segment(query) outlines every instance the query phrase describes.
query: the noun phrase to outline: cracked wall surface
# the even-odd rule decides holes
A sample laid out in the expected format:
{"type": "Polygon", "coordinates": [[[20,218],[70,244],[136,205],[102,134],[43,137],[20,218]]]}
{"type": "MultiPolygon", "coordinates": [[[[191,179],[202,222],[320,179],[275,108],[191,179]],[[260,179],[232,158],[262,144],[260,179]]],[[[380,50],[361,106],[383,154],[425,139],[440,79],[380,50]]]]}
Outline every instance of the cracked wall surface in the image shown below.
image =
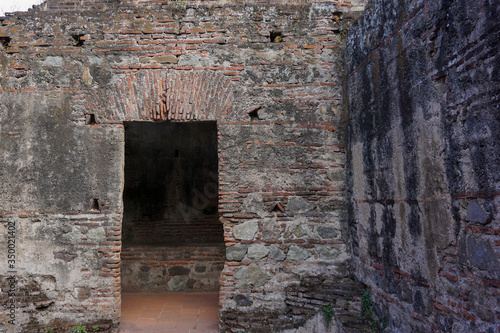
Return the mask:
{"type": "MultiPolygon", "coordinates": [[[[302,284],[309,290],[317,283],[330,290],[349,277],[345,203],[344,148],[346,117],[342,107],[341,84],[344,35],[363,3],[343,1],[322,3],[272,4],[255,3],[222,5],[215,2],[188,2],[186,7],[162,2],[135,1],[131,2],[104,1],[72,2],[49,1],[31,11],[12,14],[1,19],[0,34],[1,91],[0,108],[0,211],[2,236],[15,222],[16,255],[15,272],[21,297],[17,295],[16,326],[8,325],[9,311],[0,312],[2,329],[29,332],[51,327],[61,331],[77,322],[100,327],[100,331],[115,331],[120,317],[120,263],[122,245],[124,122],[217,121],[218,158],[219,220],[223,225],[226,259],[220,279],[220,331],[242,330],[264,332],[301,327],[323,304],[335,302],[339,295],[331,293],[296,294],[302,284]]],[[[164,278],[168,290],[175,287],[180,269],[166,270],[164,278]]],[[[7,272],[7,253],[0,252],[0,271],[7,272]]],[[[7,248],[7,238],[1,238],[0,246],[7,248]]],[[[10,300],[2,294],[4,305],[10,300]]]]}

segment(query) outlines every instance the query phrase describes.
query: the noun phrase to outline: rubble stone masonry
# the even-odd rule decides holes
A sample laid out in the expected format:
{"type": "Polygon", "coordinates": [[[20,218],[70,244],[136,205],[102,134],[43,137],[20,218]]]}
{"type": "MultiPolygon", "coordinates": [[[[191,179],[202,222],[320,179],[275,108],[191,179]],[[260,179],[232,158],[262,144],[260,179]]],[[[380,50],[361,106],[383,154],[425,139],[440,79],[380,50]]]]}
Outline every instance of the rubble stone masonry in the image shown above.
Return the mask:
{"type": "MultiPolygon", "coordinates": [[[[365,1],[280,1],[49,0],[29,11],[0,17],[0,323],[0,332],[66,332],[77,324],[99,327],[99,332],[117,332],[122,291],[219,290],[220,332],[355,332],[387,326],[386,332],[498,332],[500,328],[500,212],[499,24],[500,4],[495,0],[377,0],[365,1]],[[175,204],[148,192],[148,202],[171,212],[150,222],[139,218],[144,206],[128,206],[124,197],[138,198],[135,182],[152,174],[140,169],[132,175],[132,186],[125,186],[125,171],[156,159],[139,146],[134,162],[126,166],[126,140],[138,122],[152,124],[207,123],[184,131],[184,136],[169,131],[161,140],[187,140],[200,128],[216,144],[218,166],[211,162],[202,173],[218,175],[205,181],[219,188],[205,214],[175,215],[175,204]],[[333,322],[326,328],[321,308],[331,303],[333,322]],[[373,303],[373,319],[360,321],[360,311],[373,303]],[[177,244],[161,244],[169,238],[177,244]]],[[[169,166],[181,153],[160,157],[169,166]]],[[[192,165],[183,173],[192,181],[197,169],[192,165]]],[[[180,198],[191,190],[173,191],[180,198]]],[[[194,152],[197,143],[185,145],[194,152]]]]}
{"type": "Polygon", "coordinates": [[[389,332],[499,332],[500,268],[499,264],[500,242],[500,138],[499,29],[500,5],[499,1],[425,0],[420,1],[373,1],[369,3],[363,17],[349,33],[346,57],[349,68],[346,91],[350,118],[348,160],[350,199],[350,221],[354,275],[371,287],[379,315],[387,318],[389,332]]]}
{"type": "MultiPolygon", "coordinates": [[[[342,55],[344,36],[363,3],[344,1],[317,3],[297,2],[292,4],[142,1],[49,1],[28,12],[10,14],[0,20],[0,184],[1,247],[6,249],[9,222],[16,223],[16,258],[14,270],[17,281],[15,325],[9,324],[9,310],[0,309],[0,330],[34,332],[49,328],[59,331],[78,323],[101,327],[100,331],[115,331],[120,319],[121,259],[141,260],[132,247],[122,253],[124,122],[217,121],[219,188],[219,219],[223,227],[227,258],[220,278],[220,331],[267,332],[301,326],[323,304],[334,302],[346,293],[319,295],[297,293],[302,284],[312,291],[315,285],[332,286],[349,277],[345,193],[345,131],[347,117],[342,106],[342,55]]],[[[8,285],[9,270],[6,250],[0,252],[1,284],[8,285]]],[[[165,287],[178,272],[165,266],[165,287]]],[[[2,286],[1,303],[7,305],[10,299],[2,286]]],[[[149,264],[163,264],[159,259],[149,264]]]]}

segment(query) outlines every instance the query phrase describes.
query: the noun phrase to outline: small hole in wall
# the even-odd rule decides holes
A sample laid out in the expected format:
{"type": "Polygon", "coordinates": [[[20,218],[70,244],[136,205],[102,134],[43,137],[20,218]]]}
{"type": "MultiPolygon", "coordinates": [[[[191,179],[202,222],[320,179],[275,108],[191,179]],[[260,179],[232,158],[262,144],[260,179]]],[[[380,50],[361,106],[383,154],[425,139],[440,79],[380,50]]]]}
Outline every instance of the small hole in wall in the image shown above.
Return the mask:
{"type": "Polygon", "coordinates": [[[2,47],[6,48],[8,47],[11,40],[11,38],[7,36],[1,36],[0,39],[0,43],[4,46],[2,47]]]}
{"type": "Polygon", "coordinates": [[[91,202],[90,210],[97,211],[101,210],[101,206],[98,198],[93,198],[91,202]]]}
{"type": "Polygon", "coordinates": [[[274,43],[281,42],[282,40],[282,32],[280,31],[271,31],[270,34],[270,41],[274,43]]]}
{"type": "Polygon", "coordinates": [[[84,39],[82,37],[85,35],[83,34],[75,34],[70,36],[75,40],[75,43],[72,45],[80,47],[83,46],[84,42],[84,39]]]}
{"type": "Polygon", "coordinates": [[[258,113],[258,110],[255,110],[249,113],[250,119],[251,122],[255,121],[260,120],[258,113]]]}
{"type": "Polygon", "coordinates": [[[335,12],[333,13],[333,17],[335,21],[335,22],[339,22],[342,18],[343,17],[343,13],[341,12],[335,12]]]}
{"type": "Polygon", "coordinates": [[[283,205],[281,205],[283,204],[279,202],[277,203],[273,206],[272,207],[270,211],[273,212],[279,212],[284,213],[285,211],[285,209],[283,205]]]}
{"type": "Polygon", "coordinates": [[[180,150],[175,150],[174,153],[174,157],[180,157],[180,150]]]}
{"type": "Polygon", "coordinates": [[[85,124],[90,125],[92,125],[97,124],[97,120],[96,119],[95,114],[88,114],[87,116],[86,114],[86,119],[85,124]]]}

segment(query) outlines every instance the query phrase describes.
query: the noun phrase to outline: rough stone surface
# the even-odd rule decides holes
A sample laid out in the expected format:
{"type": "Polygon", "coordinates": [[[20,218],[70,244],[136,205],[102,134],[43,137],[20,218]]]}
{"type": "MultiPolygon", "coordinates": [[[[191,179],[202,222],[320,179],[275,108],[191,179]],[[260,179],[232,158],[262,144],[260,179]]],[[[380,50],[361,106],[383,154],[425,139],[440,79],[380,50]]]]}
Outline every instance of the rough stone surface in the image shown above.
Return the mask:
{"type": "Polygon", "coordinates": [[[168,269],[169,275],[174,276],[183,275],[187,275],[190,273],[190,269],[182,266],[175,266],[173,267],[168,269]]]}
{"type": "Polygon", "coordinates": [[[317,245],[315,246],[317,253],[318,253],[320,258],[323,259],[329,260],[332,259],[337,258],[340,254],[339,250],[335,248],[330,248],[327,246],[317,245]]]}
{"type": "Polygon", "coordinates": [[[178,62],[178,58],[175,56],[171,55],[168,55],[164,56],[156,56],[152,58],[152,60],[162,64],[167,63],[174,63],[174,64],[178,62]]]}
{"type": "Polygon", "coordinates": [[[473,202],[470,202],[467,208],[467,213],[466,220],[470,222],[483,224],[483,225],[488,223],[492,220],[490,220],[490,216],[486,214],[480,205],[476,202],[472,201],[473,202]]]}
{"type": "Polygon", "coordinates": [[[162,293],[171,291],[167,282],[173,277],[180,277],[176,281],[176,291],[217,291],[219,287],[219,278],[224,262],[225,248],[223,244],[200,244],[191,246],[123,246],[121,254],[121,287],[123,292],[145,293],[162,293]],[[185,283],[180,286],[180,279],[185,283]],[[151,258],[155,258],[153,262],[151,258]]]}
{"type": "Polygon", "coordinates": [[[243,295],[236,295],[234,298],[234,300],[238,306],[242,307],[243,306],[251,306],[253,303],[250,299],[243,295]]]}
{"type": "Polygon", "coordinates": [[[264,210],[265,206],[263,198],[261,194],[259,193],[250,193],[245,199],[243,202],[243,206],[242,208],[244,212],[249,213],[253,213],[258,215],[263,218],[266,214],[264,210]]]}
{"type": "Polygon", "coordinates": [[[271,277],[271,276],[254,263],[252,263],[239,269],[234,275],[237,280],[237,284],[244,288],[258,288],[263,286],[271,277]]]}
{"type": "Polygon", "coordinates": [[[324,239],[332,239],[337,237],[338,235],[337,231],[332,227],[318,227],[317,231],[319,236],[324,239]]]}
{"type": "Polygon", "coordinates": [[[467,238],[467,251],[469,263],[474,266],[481,270],[488,272],[488,274],[496,279],[500,277],[499,263],[498,256],[489,242],[485,240],[481,239],[477,240],[474,236],[470,235],[467,238]]]}
{"type": "Polygon", "coordinates": [[[303,261],[310,257],[310,254],[307,250],[297,246],[296,245],[291,245],[287,254],[287,258],[288,260],[297,261],[303,261]]]}
{"type": "Polygon", "coordinates": [[[258,260],[263,258],[267,256],[268,255],[270,250],[267,246],[260,244],[253,244],[255,245],[251,245],[248,249],[248,258],[254,260],[258,260]]]}
{"type": "Polygon", "coordinates": [[[499,294],[498,271],[500,248],[499,228],[500,158],[499,68],[500,33],[498,21],[500,6],[498,1],[441,0],[437,1],[371,1],[363,16],[348,34],[346,60],[348,68],[345,99],[349,114],[348,151],[349,226],[352,246],[354,275],[372,289],[377,314],[387,317],[389,332],[492,332],[498,330],[500,314],[497,298],[483,297],[479,307],[478,297],[499,294]]]}
{"type": "Polygon", "coordinates": [[[246,254],[248,249],[248,245],[240,244],[236,244],[232,246],[231,246],[226,249],[226,254],[227,260],[232,261],[241,261],[244,257],[246,254]]]}
{"type": "Polygon", "coordinates": [[[258,223],[255,221],[248,221],[250,222],[245,222],[239,225],[234,226],[233,229],[233,234],[236,239],[241,240],[252,240],[257,232],[258,230],[258,223]]]}
{"type": "Polygon", "coordinates": [[[271,259],[278,261],[284,260],[286,257],[285,253],[279,248],[274,244],[273,243],[270,247],[270,254],[269,254],[271,259]]]}
{"type": "Polygon", "coordinates": [[[313,207],[312,203],[308,202],[306,199],[299,197],[293,196],[288,199],[288,203],[286,209],[290,211],[307,211],[312,209],[313,207]]]}
{"type": "Polygon", "coordinates": [[[198,273],[202,273],[206,271],[206,266],[200,265],[196,265],[195,267],[195,271],[198,273]]]}
{"type": "Polygon", "coordinates": [[[180,291],[184,289],[184,287],[185,281],[179,276],[175,276],[168,281],[168,286],[169,290],[174,291],[180,291]]]}
{"type": "MultiPolygon", "coordinates": [[[[347,221],[344,191],[345,142],[347,118],[342,101],[342,54],[346,31],[363,7],[364,1],[273,1],[264,3],[188,1],[179,6],[168,1],[50,0],[30,12],[12,14],[0,20],[0,247],[7,248],[8,223],[16,223],[17,268],[23,296],[15,330],[28,332],[66,328],[74,324],[99,325],[101,333],[115,330],[120,318],[120,293],[128,288],[152,292],[220,287],[220,331],[248,330],[264,332],[280,331],[293,323],[293,305],[286,303],[286,289],[299,285],[305,276],[349,276],[347,233],[319,240],[316,231],[321,226],[342,230],[347,221]],[[180,202],[182,222],[196,229],[196,213],[213,216],[219,227],[220,245],[277,245],[276,257],[223,262],[223,256],[205,262],[200,256],[184,257],[182,246],[171,253],[164,244],[157,244],[163,233],[153,233],[170,214],[149,213],[152,205],[166,206],[172,212],[173,194],[190,192],[177,183],[150,192],[147,188],[138,208],[145,210],[137,224],[124,217],[130,206],[122,196],[141,193],[124,190],[126,155],[125,142],[133,124],[163,125],[184,122],[210,122],[215,125],[218,171],[211,183],[198,183],[197,193],[180,202]],[[301,261],[282,259],[292,245],[298,255],[307,251],[314,260],[301,261]],[[317,252],[318,241],[328,249],[337,249],[341,255],[328,260],[317,252]],[[233,296],[241,294],[253,301],[241,314],[233,296]],[[80,302],[73,289],[91,288],[90,297],[80,302]],[[172,266],[189,268],[189,274],[170,276],[172,266]],[[126,245],[130,239],[153,242],[147,246],[126,245]],[[54,253],[78,255],[73,259],[62,255],[54,259],[54,253]],[[196,265],[206,266],[206,272],[196,272],[196,265]]],[[[149,165],[162,160],[183,162],[182,151],[158,151],[164,139],[149,139],[152,158],[138,167],[137,180],[150,177],[149,185],[153,187],[175,177],[167,173],[148,173],[149,165]]],[[[0,272],[7,272],[7,253],[0,250],[0,272]]],[[[187,133],[174,139],[188,141],[195,137],[187,133]]],[[[191,167],[192,177],[193,181],[202,172],[191,167]]],[[[1,319],[1,329],[14,330],[1,319]]]]}

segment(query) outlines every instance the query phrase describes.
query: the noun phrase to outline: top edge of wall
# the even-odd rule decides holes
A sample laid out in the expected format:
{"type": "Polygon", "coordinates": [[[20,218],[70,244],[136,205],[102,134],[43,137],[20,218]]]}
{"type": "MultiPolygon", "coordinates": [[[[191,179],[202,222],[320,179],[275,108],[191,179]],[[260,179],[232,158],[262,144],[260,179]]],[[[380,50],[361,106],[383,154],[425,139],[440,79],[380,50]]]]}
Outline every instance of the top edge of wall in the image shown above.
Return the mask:
{"type": "Polygon", "coordinates": [[[115,8],[149,8],[154,7],[169,8],[180,10],[188,8],[204,7],[237,6],[266,6],[270,5],[287,6],[316,5],[334,5],[340,7],[344,11],[358,12],[363,11],[368,0],[266,0],[47,0],[39,5],[35,5],[26,12],[7,12],[4,16],[17,16],[30,15],[36,12],[86,11],[108,10],[115,8]]]}

